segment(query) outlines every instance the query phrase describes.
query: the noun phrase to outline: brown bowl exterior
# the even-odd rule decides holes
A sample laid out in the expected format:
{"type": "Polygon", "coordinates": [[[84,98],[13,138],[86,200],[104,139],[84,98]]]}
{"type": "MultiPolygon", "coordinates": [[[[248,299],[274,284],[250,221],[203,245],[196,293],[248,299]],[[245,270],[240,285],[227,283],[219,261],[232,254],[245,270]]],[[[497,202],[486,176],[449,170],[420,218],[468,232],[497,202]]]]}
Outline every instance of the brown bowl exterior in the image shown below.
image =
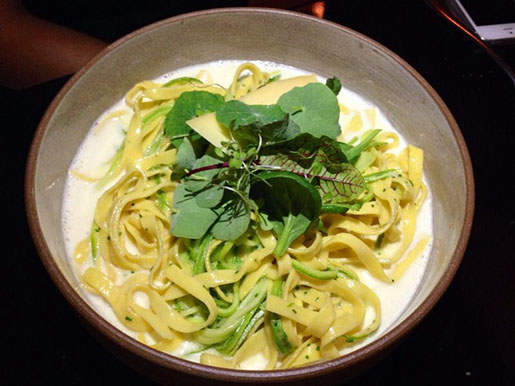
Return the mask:
{"type": "Polygon", "coordinates": [[[426,315],[447,288],[459,265],[469,238],[474,208],[474,182],[469,154],[457,124],[441,99],[426,81],[402,59],[376,42],[354,31],[333,23],[296,13],[269,9],[228,8],[191,13],[171,18],[148,26],[128,35],[109,46],[69,80],[48,108],[38,127],[30,152],[26,171],[25,194],[27,215],[34,241],[42,261],[57,287],[95,333],[110,349],[136,369],[156,379],[172,382],[178,378],[191,377],[192,381],[208,380],[221,382],[299,382],[336,377],[341,381],[359,372],[382,356],[426,315]],[[189,65],[227,59],[266,60],[294,66],[325,76],[339,76],[343,85],[374,103],[409,142],[425,150],[425,173],[433,198],[433,220],[434,240],[430,261],[422,281],[409,307],[388,332],[359,350],[333,360],[295,369],[267,371],[245,371],[210,367],[171,356],[145,346],[105,321],[86,301],[66,257],[61,222],[61,211],[67,170],[81,142],[98,116],[120,98],[136,83],[189,65]]]}

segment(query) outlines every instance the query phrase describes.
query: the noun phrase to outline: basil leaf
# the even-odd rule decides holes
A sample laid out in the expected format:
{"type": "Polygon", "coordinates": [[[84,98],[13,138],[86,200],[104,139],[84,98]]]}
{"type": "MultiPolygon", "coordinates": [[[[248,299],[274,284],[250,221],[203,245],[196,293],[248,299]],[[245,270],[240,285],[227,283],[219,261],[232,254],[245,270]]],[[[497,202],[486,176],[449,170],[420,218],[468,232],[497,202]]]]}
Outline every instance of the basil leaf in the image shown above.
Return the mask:
{"type": "Polygon", "coordinates": [[[294,240],[301,235],[313,224],[317,223],[321,205],[321,199],[316,189],[305,179],[292,173],[280,171],[276,172],[260,172],[257,180],[251,187],[250,196],[256,198],[261,197],[263,200],[263,206],[260,210],[267,214],[269,219],[278,238],[277,245],[273,252],[275,256],[279,257],[283,256],[287,249],[294,240]]]}
{"type": "Polygon", "coordinates": [[[194,195],[186,190],[185,184],[180,184],[176,189],[174,193],[172,207],[175,212],[171,217],[171,232],[172,236],[193,239],[198,239],[205,235],[209,229],[217,219],[218,215],[214,210],[207,208],[203,208],[197,205],[194,195]]]}
{"type": "Polygon", "coordinates": [[[182,93],[166,116],[164,124],[165,134],[171,139],[173,144],[177,147],[182,143],[182,139],[189,134],[192,128],[185,122],[206,113],[217,111],[215,110],[225,102],[221,95],[210,93],[206,91],[190,91],[182,93]]]}
{"type": "Polygon", "coordinates": [[[310,83],[303,87],[296,87],[281,96],[277,103],[284,111],[290,114],[291,118],[299,127],[302,133],[309,133],[316,137],[327,136],[335,140],[341,131],[340,126],[338,122],[340,113],[337,99],[334,93],[326,86],[320,83],[310,83]]]}

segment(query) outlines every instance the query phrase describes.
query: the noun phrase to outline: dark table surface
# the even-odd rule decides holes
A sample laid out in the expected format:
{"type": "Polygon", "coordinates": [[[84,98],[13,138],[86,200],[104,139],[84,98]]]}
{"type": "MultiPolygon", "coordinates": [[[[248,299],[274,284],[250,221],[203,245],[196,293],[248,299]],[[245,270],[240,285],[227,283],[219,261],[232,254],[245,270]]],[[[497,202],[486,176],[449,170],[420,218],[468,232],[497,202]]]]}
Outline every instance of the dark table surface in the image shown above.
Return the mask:
{"type": "MultiPolygon", "coordinates": [[[[336,2],[328,2],[325,17],[365,34],[393,50],[414,67],[438,92],[454,115],[466,140],[473,161],[476,189],[476,212],[470,242],[458,272],[448,290],[427,317],[392,354],[349,385],[393,384],[400,385],[514,385],[515,360],[515,267],[514,261],[515,221],[513,177],[514,173],[515,88],[509,78],[489,56],[461,32],[447,22],[423,2],[417,0],[401,1],[346,0],[343,6],[336,2]]],[[[151,385],[150,381],[125,366],[103,348],[90,336],[45,272],[32,243],[24,213],[23,180],[26,157],[35,128],[45,109],[67,79],[60,79],[20,92],[0,89],[0,109],[2,129],[1,166],[5,184],[1,188],[3,219],[3,251],[0,287],[3,327],[1,337],[0,383],[11,385],[92,385],[96,384],[151,385]]],[[[115,31],[106,30],[92,15],[90,22],[83,21],[80,27],[87,32],[96,33],[104,28],[104,36],[114,38],[140,25],[135,23],[115,31]]],[[[499,52],[514,66],[515,45],[499,47],[499,52]]],[[[170,12],[140,19],[146,24],[174,14],[170,12]]],[[[185,5],[180,11],[190,10],[185,5]]]]}

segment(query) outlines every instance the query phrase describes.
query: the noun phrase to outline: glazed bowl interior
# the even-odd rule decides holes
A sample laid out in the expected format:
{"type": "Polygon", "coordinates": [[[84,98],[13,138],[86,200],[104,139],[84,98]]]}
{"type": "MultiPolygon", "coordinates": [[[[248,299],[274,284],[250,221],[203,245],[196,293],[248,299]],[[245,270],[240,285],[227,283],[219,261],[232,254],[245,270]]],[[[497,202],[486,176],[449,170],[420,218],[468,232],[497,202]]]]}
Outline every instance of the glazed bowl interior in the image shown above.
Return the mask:
{"type": "MultiPolygon", "coordinates": [[[[464,142],[452,117],[438,96],[412,68],[382,46],[359,34],[331,23],[293,13],[267,10],[226,9],[187,15],[166,20],[136,32],[110,46],[70,80],[49,108],[39,127],[29,158],[27,173],[27,205],[29,220],[37,247],[44,263],[59,288],[83,317],[114,340],[121,340],[122,333],[106,323],[87,303],[67,259],[61,224],[61,211],[67,170],[79,146],[97,117],[118,100],[136,83],[190,65],[228,59],[264,60],[286,64],[325,76],[337,75],[344,86],[374,103],[409,142],[425,150],[424,170],[433,198],[433,220],[434,242],[427,269],[414,297],[395,324],[386,334],[356,352],[331,362],[323,368],[328,371],[344,367],[370,355],[400,338],[426,314],[445,290],[461,259],[469,235],[473,206],[473,186],[470,163],[464,142]]],[[[125,336],[123,345],[136,353],[143,350],[153,359],[170,368],[177,366],[177,359],[141,347],[137,342],[125,336]]],[[[321,368],[316,365],[303,369],[306,373],[316,374],[321,368]]],[[[196,365],[202,375],[209,376],[209,367],[196,365]]],[[[239,379],[238,371],[227,371],[228,379],[239,379]]],[[[189,366],[188,362],[182,361],[180,366],[189,366]]]]}

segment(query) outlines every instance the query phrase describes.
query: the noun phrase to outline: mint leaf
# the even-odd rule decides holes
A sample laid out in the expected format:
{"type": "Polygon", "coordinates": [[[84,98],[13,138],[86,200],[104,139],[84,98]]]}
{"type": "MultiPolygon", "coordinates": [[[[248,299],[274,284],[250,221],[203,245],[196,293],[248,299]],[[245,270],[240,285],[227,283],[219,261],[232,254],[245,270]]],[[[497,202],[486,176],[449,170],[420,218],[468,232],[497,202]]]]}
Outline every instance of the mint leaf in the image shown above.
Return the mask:
{"type": "Polygon", "coordinates": [[[235,99],[220,106],[216,113],[216,118],[218,122],[230,129],[233,135],[237,141],[243,144],[247,143],[256,144],[259,142],[259,135],[265,144],[285,140],[293,137],[300,133],[298,125],[290,123],[288,116],[278,105],[248,105],[235,99]]]}
{"type": "Polygon", "coordinates": [[[165,134],[171,139],[173,144],[177,147],[182,143],[182,139],[189,134],[192,128],[185,122],[206,113],[217,111],[215,110],[225,102],[221,95],[211,93],[204,91],[190,91],[182,93],[166,116],[164,124],[165,134]]]}
{"type": "Polygon", "coordinates": [[[203,208],[197,205],[194,195],[186,190],[184,184],[180,184],[175,190],[173,198],[172,206],[175,211],[171,217],[171,232],[172,236],[193,239],[198,239],[205,235],[209,229],[217,219],[218,215],[214,210],[207,208],[203,208]]]}
{"type": "Polygon", "coordinates": [[[341,133],[340,126],[338,122],[340,113],[337,99],[334,93],[326,86],[320,83],[311,83],[303,87],[296,87],[281,96],[277,103],[284,111],[290,114],[291,118],[299,126],[301,133],[309,133],[316,137],[327,136],[334,139],[341,133]]]}

